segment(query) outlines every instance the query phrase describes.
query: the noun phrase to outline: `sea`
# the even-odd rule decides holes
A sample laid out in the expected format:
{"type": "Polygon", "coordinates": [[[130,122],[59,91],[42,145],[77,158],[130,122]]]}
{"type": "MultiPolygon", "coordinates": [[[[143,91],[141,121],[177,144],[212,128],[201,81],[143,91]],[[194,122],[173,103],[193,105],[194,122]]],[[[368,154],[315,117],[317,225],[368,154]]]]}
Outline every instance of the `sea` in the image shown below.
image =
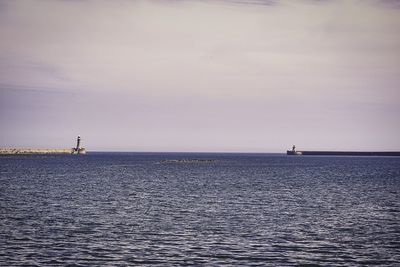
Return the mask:
{"type": "Polygon", "coordinates": [[[0,157],[0,266],[400,266],[400,157],[302,156],[288,156],[280,154],[160,153],[89,153],[85,155],[13,155],[0,157]]]}

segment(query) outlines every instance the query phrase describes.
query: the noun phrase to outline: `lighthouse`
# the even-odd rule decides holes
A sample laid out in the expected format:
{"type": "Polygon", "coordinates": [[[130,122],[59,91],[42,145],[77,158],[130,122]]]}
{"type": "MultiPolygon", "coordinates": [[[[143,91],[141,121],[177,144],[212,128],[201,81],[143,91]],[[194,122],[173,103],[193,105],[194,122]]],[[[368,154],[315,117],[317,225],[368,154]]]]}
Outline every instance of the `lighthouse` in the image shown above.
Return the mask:
{"type": "Polygon", "coordinates": [[[80,148],[81,138],[79,134],[77,138],[77,143],[76,150],[79,150],[80,148]]]}
{"type": "Polygon", "coordinates": [[[80,135],[78,135],[77,140],[76,147],[72,149],[72,154],[85,154],[86,152],[85,148],[81,147],[81,139],[80,135]]]}

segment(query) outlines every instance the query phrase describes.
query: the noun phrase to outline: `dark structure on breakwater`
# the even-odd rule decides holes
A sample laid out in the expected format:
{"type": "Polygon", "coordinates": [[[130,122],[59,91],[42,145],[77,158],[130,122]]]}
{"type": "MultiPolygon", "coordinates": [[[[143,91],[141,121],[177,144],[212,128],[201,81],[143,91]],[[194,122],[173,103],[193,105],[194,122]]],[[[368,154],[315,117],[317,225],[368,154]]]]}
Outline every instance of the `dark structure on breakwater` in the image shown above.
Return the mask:
{"type": "Polygon", "coordinates": [[[362,152],[358,151],[297,151],[295,145],[293,145],[292,150],[287,150],[287,155],[303,155],[330,156],[400,156],[400,152],[384,151],[385,152],[371,151],[366,151],[362,152]]]}
{"type": "Polygon", "coordinates": [[[77,143],[76,147],[72,149],[72,154],[86,154],[86,152],[85,148],[81,147],[81,138],[79,134],[77,138],[77,143]]]}

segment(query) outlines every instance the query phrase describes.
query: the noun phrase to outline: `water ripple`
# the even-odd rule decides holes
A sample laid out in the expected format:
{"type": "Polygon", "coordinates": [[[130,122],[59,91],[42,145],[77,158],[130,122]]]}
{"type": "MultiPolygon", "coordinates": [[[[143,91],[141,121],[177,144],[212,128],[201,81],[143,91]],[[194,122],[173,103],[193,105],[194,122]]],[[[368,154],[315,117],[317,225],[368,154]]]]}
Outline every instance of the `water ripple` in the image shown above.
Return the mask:
{"type": "Polygon", "coordinates": [[[217,159],[207,163],[156,164],[162,161],[189,158],[195,155],[173,154],[93,154],[82,157],[58,156],[0,157],[0,266],[133,266],[137,265],[158,266],[212,265],[293,266],[364,266],[368,265],[391,266],[400,265],[400,158],[292,157],[273,155],[198,154],[195,158],[217,159]]]}

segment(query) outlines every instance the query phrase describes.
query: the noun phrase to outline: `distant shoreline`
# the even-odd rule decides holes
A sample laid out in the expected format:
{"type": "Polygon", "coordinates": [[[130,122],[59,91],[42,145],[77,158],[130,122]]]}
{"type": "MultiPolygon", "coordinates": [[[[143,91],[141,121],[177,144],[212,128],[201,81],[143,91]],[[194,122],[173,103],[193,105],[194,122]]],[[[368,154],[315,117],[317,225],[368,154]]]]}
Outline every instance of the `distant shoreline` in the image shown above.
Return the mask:
{"type": "MultiPolygon", "coordinates": [[[[138,154],[149,155],[153,154],[166,155],[177,155],[175,156],[184,155],[246,155],[250,156],[261,155],[275,155],[284,156],[288,155],[333,156],[400,156],[400,151],[383,151],[385,152],[377,151],[296,151],[296,154],[289,150],[285,152],[203,152],[189,152],[185,151],[183,152],[153,151],[111,151],[91,150],[89,154],[138,154]]],[[[0,148],[0,155],[51,155],[76,154],[86,154],[87,152],[85,148],[81,148],[78,153],[76,148],[0,148]]]]}

